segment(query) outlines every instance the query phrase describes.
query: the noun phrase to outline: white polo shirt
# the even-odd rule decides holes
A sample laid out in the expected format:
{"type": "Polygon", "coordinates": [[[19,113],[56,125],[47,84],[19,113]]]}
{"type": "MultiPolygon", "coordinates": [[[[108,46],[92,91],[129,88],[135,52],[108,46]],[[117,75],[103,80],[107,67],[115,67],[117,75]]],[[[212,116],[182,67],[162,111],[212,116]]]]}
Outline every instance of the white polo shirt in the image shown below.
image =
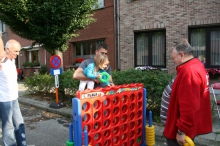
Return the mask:
{"type": "Polygon", "coordinates": [[[17,72],[15,64],[15,60],[14,59],[12,60],[8,59],[6,62],[2,63],[2,70],[0,70],[0,102],[6,102],[10,101],[15,100],[18,98],[18,89],[17,76],[17,72]]]}

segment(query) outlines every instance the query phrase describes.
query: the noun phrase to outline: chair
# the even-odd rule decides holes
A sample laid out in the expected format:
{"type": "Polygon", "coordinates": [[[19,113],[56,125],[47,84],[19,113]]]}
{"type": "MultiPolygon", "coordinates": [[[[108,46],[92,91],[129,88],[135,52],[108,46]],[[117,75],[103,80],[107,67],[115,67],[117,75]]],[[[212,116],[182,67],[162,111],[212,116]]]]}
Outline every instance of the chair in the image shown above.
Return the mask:
{"type": "Polygon", "coordinates": [[[220,100],[217,100],[216,97],[216,93],[218,89],[220,92],[220,82],[217,83],[213,83],[211,86],[212,91],[213,95],[214,101],[212,105],[212,111],[215,110],[217,110],[219,118],[220,118],[220,110],[218,106],[220,105],[220,100]],[[216,106],[216,109],[213,108],[216,106]]]}

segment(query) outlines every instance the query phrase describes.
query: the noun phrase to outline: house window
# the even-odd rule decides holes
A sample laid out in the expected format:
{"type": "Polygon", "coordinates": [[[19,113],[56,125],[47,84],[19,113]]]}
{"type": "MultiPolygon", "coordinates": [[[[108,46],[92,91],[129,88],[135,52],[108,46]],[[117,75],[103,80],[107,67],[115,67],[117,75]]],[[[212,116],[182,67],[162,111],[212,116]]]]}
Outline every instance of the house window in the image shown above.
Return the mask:
{"type": "Polygon", "coordinates": [[[32,50],[30,51],[26,51],[26,62],[37,63],[41,62],[39,60],[39,50],[32,50]]]}
{"type": "Polygon", "coordinates": [[[93,8],[95,9],[99,9],[104,8],[104,0],[97,0],[97,4],[96,5],[95,4],[93,8]]]}
{"type": "Polygon", "coordinates": [[[75,43],[75,50],[74,48],[75,53],[73,54],[75,54],[75,58],[93,58],[95,56],[95,52],[97,45],[104,42],[104,40],[97,40],[95,41],[90,41],[75,43]]]}
{"type": "Polygon", "coordinates": [[[5,29],[5,25],[0,19],[0,32],[5,32],[6,30],[5,29]]]}
{"type": "Polygon", "coordinates": [[[190,28],[189,31],[189,37],[190,43],[193,48],[194,52],[194,56],[199,58],[201,62],[203,62],[206,67],[220,67],[220,27],[207,27],[203,28],[190,28]]]}
{"type": "Polygon", "coordinates": [[[135,54],[135,66],[148,66],[161,67],[165,67],[166,65],[166,52],[166,46],[165,41],[166,43],[165,36],[165,31],[153,31],[151,32],[139,32],[135,33],[135,38],[134,36],[135,42],[134,52],[135,54]]]}

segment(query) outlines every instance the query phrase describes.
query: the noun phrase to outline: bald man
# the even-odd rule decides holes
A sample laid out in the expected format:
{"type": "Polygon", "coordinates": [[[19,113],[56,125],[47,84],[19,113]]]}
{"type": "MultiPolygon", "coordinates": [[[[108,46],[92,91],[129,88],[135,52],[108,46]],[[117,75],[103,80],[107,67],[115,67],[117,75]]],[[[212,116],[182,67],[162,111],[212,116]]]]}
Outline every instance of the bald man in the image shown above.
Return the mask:
{"type": "Polygon", "coordinates": [[[17,74],[15,60],[14,60],[19,54],[21,47],[20,43],[15,40],[10,40],[6,43],[5,50],[6,54],[2,61],[1,66],[2,64],[2,68],[0,71],[0,117],[2,121],[2,133],[3,145],[6,146],[27,146],[26,142],[25,129],[23,117],[22,117],[18,101],[18,93],[17,74]]]}
{"type": "Polygon", "coordinates": [[[2,67],[1,64],[2,60],[5,55],[4,47],[3,42],[1,36],[0,39],[0,71],[2,67]]]}

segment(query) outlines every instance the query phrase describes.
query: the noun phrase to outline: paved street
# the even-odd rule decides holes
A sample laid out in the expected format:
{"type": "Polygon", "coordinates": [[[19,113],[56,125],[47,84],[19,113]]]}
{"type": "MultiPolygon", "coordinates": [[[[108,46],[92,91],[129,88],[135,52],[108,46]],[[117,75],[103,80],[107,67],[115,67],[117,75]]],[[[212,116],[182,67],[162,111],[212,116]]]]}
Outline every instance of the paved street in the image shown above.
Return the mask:
{"type": "MultiPolygon", "coordinates": [[[[27,144],[31,146],[63,146],[67,145],[65,143],[68,138],[68,122],[71,120],[62,116],[55,114],[39,110],[33,107],[32,107],[21,105],[21,108],[25,123],[26,129],[27,144]]],[[[0,146],[2,145],[2,130],[0,127],[0,146]]],[[[1,126],[1,121],[0,124],[1,126]]]]}

